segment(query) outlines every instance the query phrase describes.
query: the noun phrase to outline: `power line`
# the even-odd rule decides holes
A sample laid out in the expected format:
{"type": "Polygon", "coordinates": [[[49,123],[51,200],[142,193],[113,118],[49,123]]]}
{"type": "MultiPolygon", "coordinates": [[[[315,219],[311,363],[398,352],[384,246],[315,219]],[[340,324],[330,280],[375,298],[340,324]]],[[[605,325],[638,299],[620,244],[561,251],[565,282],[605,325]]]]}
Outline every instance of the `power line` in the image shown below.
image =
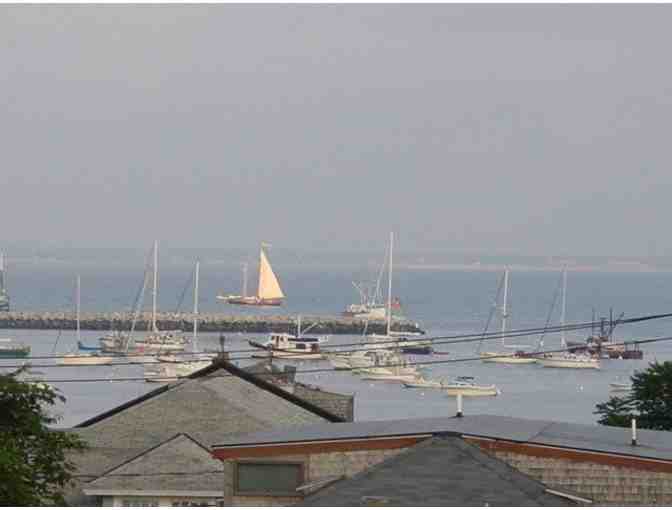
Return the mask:
{"type": "MultiPolygon", "coordinates": [[[[392,364],[376,365],[381,368],[390,368],[408,366],[426,366],[479,361],[495,358],[499,358],[503,355],[499,353],[488,356],[476,356],[472,357],[425,361],[414,361],[392,364]]],[[[83,382],[87,383],[106,382],[122,382],[145,381],[146,377],[109,378],[66,379],[49,379],[43,380],[39,379],[27,381],[28,382],[43,383],[74,383],[83,382]]],[[[672,336],[668,336],[639,340],[635,340],[628,342],[611,343],[611,346],[640,345],[672,340],[672,336]]],[[[357,368],[350,368],[336,371],[334,368],[316,368],[318,369],[297,370],[295,374],[329,373],[327,372],[350,372],[357,371],[357,368]]],[[[527,356],[534,357],[541,357],[547,354],[551,354],[569,352],[571,348],[564,348],[560,349],[538,351],[526,353],[527,356]]],[[[177,376],[173,377],[167,376],[163,377],[159,376],[155,379],[163,379],[167,382],[172,382],[176,380],[181,380],[190,379],[190,376],[177,376]]],[[[233,374],[218,374],[210,377],[238,377],[233,374]]],[[[227,370],[223,366],[222,370],[227,370]]],[[[255,374],[263,376],[264,374],[255,374]]],[[[251,374],[255,375],[252,371],[251,374]]]]}
{"type": "MultiPolygon", "coordinates": [[[[339,345],[339,348],[355,344],[358,348],[345,350],[341,349],[330,349],[322,350],[321,354],[339,354],[343,355],[352,353],[372,350],[372,346],[382,343],[391,345],[392,350],[397,343],[397,348],[409,342],[419,342],[430,343],[434,346],[476,342],[482,343],[484,339],[484,333],[442,336],[409,339],[403,338],[384,340],[380,342],[363,342],[339,345]]],[[[504,333],[498,332],[486,333],[485,339],[505,339],[559,332],[575,331],[591,327],[595,324],[591,322],[549,327],[513,330],[504,333]]],[[[21,368],[28,365],[32,368],[72,368],[76,366],[85,366],[89,368],[100,368],[143,364],[144,365],[171,363],[171,361],[153,360],[129,361],[113,361],[109,363],[96,365],[41,364],[0,365],[0,368],[21,368]]],[[[244,353],[270,353],[264,358],[272,358],[271,351],[265,351],[261,349],[243,349],[239,350],[226,351],[227,354],[244,353]]],[[[671,314],[656,316],[646,316],[620,320],[620,322],[638,322],[671,316],[671,314]]],[[[37,359],[60,359],[65,356],[46,356],[3,358],[16,360],[37,359]]],[[[191,356],[201,354],[216,354],[204,352],[182,352],[169,354],[173,356],[191,356]]],[[[118,356],[119,360],[136,357],[149,357],[154,355],[146,354],[134,354],[126,356],[118,356]]],[[[256,359],[256,356],[229,357],[229,361],[236,361],[256,359]]],[[[183,361],[200,361],[187,359],[183,361]]]]}
{"type": "MultiPolygon", "coordinates": [[[[587,322],[570,324],[563,326],[525,328],[505,331],[502,336],[502,332],[460,334],[429,337],[404,337],[394,338],[380,342],[367,342],[363,339],[358,342],[342,344],[336,349],[321,349],[322,353],[346,354],[352,352],[371,350],[367,345],[375,345],[379,343],[392,344],[396,342],[402,344],[410,342],[429,342],[435,345],[441,345],[457,343],[466,343],[488,339],[512,338],[540,334],[575,331],[590,328],[600,324],[600,321],[587,322]],[[357,346],[359,348],[348,350],[342,350],[341,347],[357,346]]],[[[642,322],[659,319],[672,317],[672,313],[642,316],[614,321],[616,325],[642,322]]],[[[10,357],[3,357],[2,360],[58,359],[62,359],[64,355],[44,355],[46,356],[10,357]]],[[[198,354],[218,354],[219,352],[200,351],[196,352],[183,352],[169,353],[173,356],[190,356],[198,354]]],[[[256,348],[225,351],[229,354],[265,352],[263,350],[256,348]]],[[[120,356],[118,358],[134,358],[152,356],[156,354],[144,353],[133,353],[120,356]]],[[[115,364],[138,364],[133,362],[120,362],[115,364]]],[[[251,359],[248,357],[240,357],[233,360],[251,359]]],[[[4,365],[9,368],[13,365],[4,365]]]]}

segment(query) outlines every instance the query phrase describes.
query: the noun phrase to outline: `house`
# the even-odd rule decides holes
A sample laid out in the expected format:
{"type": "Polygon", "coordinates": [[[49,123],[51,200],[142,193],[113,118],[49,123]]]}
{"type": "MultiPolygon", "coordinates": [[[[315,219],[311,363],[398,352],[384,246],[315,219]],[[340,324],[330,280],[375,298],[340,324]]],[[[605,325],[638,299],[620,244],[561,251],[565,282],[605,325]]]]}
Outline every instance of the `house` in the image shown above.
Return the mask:
{"type": "Polygon", "coordinates": [[[672,505],[672,432],[640,430],[637,445],[631,445],[630,429],[483,415],[461,417],[321,424],[283,431],[270,431],[231,437],[212,446],[213,453],[233,475],[222,500],[226,504],[343,506],[376,504],[403,505],[489,505],[508,506],[580,504],[633,505],[672,505]],[[491,491],[481,481],[491,480],[491,491]]]}
{"type": "Polygon", "coordinates": [[[72,505],[94,506],[101,503],[122,505],[200,504],[219,499],[228,474],[221,464],[212,460],[209,446],[231,435],[275,429],[283,430],[314,424],[342,422],[343,418],[280,388],[220,357],[210,366],[174,383],[168,384],[69,429],[88,442],[89,448],[84,452],[73,454],[72,460],[76,466],[75,478],[77,482],[67,495],[67,502],[72,505]],[[156,466],[149,476],[148,466],[156,466]],[[198,478],[203,471],[208,471],[207,476],[198,478]]]}

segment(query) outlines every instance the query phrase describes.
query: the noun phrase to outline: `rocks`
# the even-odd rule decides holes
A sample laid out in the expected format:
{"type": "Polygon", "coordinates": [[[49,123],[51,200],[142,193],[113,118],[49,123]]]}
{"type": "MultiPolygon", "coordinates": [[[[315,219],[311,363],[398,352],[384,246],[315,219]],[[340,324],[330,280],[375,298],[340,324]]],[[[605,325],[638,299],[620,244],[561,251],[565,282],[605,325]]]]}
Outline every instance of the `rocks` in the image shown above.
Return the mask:
{"type": "MultiPolygon", "coordinates": [[[[281,332],[295,333],[297,326],[296,317],[284,316],[236,316],[218,313],[200,314],[198,321],[200,332],[235,332],[258,333],[281,332]]],[[[76,329],[76,318],[74,313],[33,312],[0,312],[0,329],[55,329],[72,330],[76,329]]],[[[357,319],[325,316],[302,317],[302,324],[306,327],[310,326],[310,334],[363,334],[365,322],[357,319]]],[[[81,329],[101,331],[116,330],[130,330],[133,318],[119,313],[83,313],[80,318],[81,329]]],[[[159,313],[157,319],[159,329],[189,331],[193,329],[193,313],[159,313]]],[[[424,333],[417,324],[406,321],[399,321],[392,324],[393,331],[412,333],[424,333]]],[[[142,313],[135,324],[135,331],[146,331],[151,319],[151,313],[142,313]]],[[[383,334],[386,330],[385,321],[369,321],[367,332],[383,334]]]]}

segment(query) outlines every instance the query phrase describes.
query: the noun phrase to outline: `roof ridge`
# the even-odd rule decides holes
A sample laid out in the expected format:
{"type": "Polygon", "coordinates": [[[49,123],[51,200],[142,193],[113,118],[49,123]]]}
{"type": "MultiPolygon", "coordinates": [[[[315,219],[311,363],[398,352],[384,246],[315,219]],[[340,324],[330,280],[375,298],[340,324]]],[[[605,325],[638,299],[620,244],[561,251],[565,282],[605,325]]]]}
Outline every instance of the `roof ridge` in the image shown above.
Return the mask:
{"type": "Polygon", "coordinates": [[[230,375],[244,380],[287,401],[331,422],[345,422],[346,420],[306,400],[284,390],[278,386],[267,381],[262,378],[235,365],[226,359],[222,354],[214,358],[211,364],[204,368],[192,373],[176,382],[168,383],[147,393],[88,419],[73,427],[74,429],[89,427],[126,410],[188,383],[213,374],[220,369],[227,371],[230,375]]]}

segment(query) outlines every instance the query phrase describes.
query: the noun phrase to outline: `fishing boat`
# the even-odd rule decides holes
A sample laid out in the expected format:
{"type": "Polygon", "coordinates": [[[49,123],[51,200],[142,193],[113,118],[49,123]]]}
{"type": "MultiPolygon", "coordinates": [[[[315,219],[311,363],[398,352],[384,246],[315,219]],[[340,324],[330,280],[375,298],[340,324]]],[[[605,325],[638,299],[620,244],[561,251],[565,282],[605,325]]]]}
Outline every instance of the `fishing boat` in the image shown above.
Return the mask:
{"type": "Polygon", "coordinates": [[[244,265],[243,295],[218,295],[217,299],[225,302],[229,304],[240,305],[263,306],[281,306],[285,296],[281,288],[278,280],[264,251],[264,244],[262,243],[260,251],[258,286],[257,296],[247,296],[247,266],[244,265]]]}
{"type": "Polygon", "coordinates": [[[375,349],[383,349],[387,350],[392,349],[405,353],[420,354],[431,354],[433,350],[432,342],[428,340],[414,339],[407,338],[407,334],[392,331],[391,327],[392,315],[392,286],[393,264],[393,256],[394,236],[391,231],[390,236],[388,272],[388,285],[386,323],[386,334],[382,335],[378,334],[371,334],[366,336],[364,342],[368,348],[375,349]]]}
{"type": "MultiPolygon", "coordinates": [[[[482,362],[487,363],[520,364],[530,364],[535,363],[535,359],[521,350],[513,352],[494,352],[488,351],[479,353],[482,362]]],[[[503,348],[509,348],[513,347],[506,344],[506,331],[508,314],[507,309],[508,292],[509,270],[505,269],[503,283],[504,288],[503,303],[501,310],[501,340],[503,348]]]]}
{"type": "Polygon", "coordinates": [[[251,357],[260,358],[274,357],[287,359],[308,360],[319,360],[327,358],[321,351],[320,346],[328,342],[328,337],[316,336],[306,336],[307,332],[317,324],[315,323],[307,328],[302,329],[302,323],[301,316],[297,316],[297,328],[296,335],[285,333],[271,333],[268,340],[264,343],[259,342],[252,340],[248,340],[249,345],[258,349],[263,352],[253,353],[251,357]]]}
{"type": "Polygon", "coordinates": [[[31,349],[28,345],[19,343],[15,343],[12,339],[4,338],[0,340],[0,358],[16,358],[27,357],[30,353],[31,349]]]}
{"type": "Polygon", "coordinates": [[[411,365],[404,357],[397,353],[386,351],[374,351],[372,354],[373,365],[365,368],[356,369],[355,372],[364,380],[390,381],[393,382],[411,382],[418,379],[419,374],[415,366],[411,365]]]}
{"type": "Polygon", "coordinates": [[[479,385],[472,382],[462,381],[453,381],[443,386],[448,396],[456,396],[460,395],[465,396],[497,396],[501,394],[501,391],[494,385],[479,385]]]}
{"type": "Polygon", "coordinates": [[[6,289],[5,280],[4,252],[0,252],[0,312],[10,312],[10,299],[6,289]]]}
{"type": "MultiPolygon", "coordinates": [[[[375,286],[371,283],[361,282],[360,283],[352,282],[352,284],[360,296],[360,303],[355,303],[348,305],[342,315],[346,317],[350,317],[365,320],[385,320],[387,309],[383,301],[380,288],[381,281],[386,263],[382,263],[375,286]]],[[[399,310],[400,306],[399,300],[396,299],[393,307],[399,310]]]]}

